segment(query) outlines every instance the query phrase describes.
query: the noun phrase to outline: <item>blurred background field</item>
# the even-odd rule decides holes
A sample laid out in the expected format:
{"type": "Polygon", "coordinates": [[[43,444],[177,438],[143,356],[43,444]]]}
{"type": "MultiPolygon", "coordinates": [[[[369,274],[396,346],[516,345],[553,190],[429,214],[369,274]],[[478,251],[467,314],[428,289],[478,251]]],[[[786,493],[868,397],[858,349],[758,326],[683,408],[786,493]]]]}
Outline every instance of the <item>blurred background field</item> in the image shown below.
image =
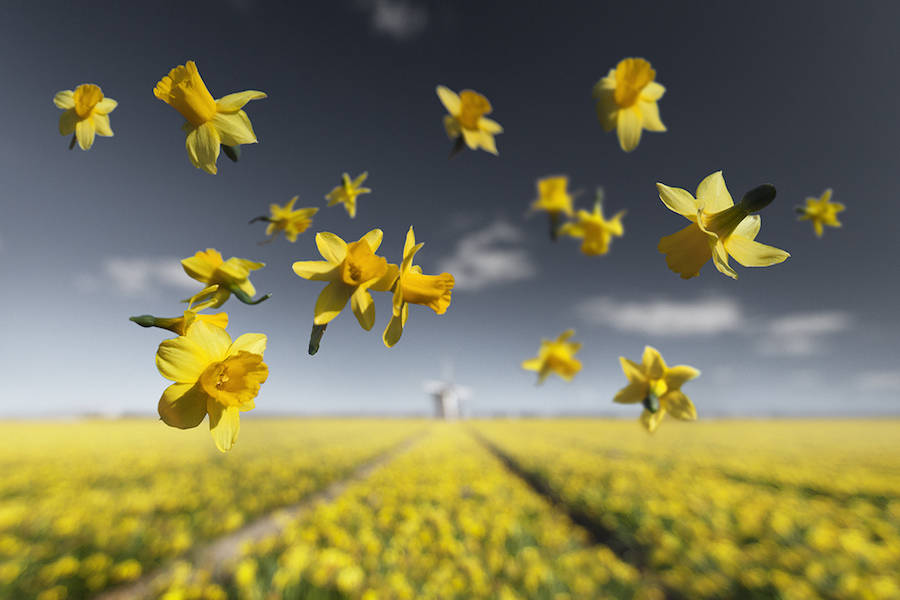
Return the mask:
{"type": "Polygon", "coordinates": [[[0,598],[84,599],[164,571],[149,590],[148,597],[264,599],[287,598],[900,598],[900,422],[896,420],[818,420],[666,422],[652,437],[631,421],[584,419],[479,420],[441,423],[412,419],[248,419],[244,421],[240,441],[230,455],[219,454],[202,431],[180,432],[149,420],[2,423],[0,433],[0,598]],[[224,565],[192,563],[193,551],[282,507],[295,505],[378,457],[385,459],[368,475],[354,477],[339,495],[284,523],[280,532],[238,548],[224,565]]]}

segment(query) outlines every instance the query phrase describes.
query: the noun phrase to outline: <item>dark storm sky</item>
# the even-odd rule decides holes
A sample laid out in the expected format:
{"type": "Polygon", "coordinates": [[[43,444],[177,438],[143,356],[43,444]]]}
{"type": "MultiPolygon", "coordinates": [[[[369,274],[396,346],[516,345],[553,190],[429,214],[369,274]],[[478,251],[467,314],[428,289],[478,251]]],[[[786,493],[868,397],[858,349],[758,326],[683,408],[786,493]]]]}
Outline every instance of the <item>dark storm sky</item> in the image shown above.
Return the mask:
{"type": "Polygon", "coordinates": [[[126,319],[131,314],[177,315],[181,299],[200,286],[179,272],[178,260],[206,247],[268,264],[251,279],[273,299],[254,307],[228,302],[232,336],[255,330],[269,335],[270,380],[263,386],[255,412],[403,412],[428,410],[421,383],[452,363],[457,380],[474,389],[470,407],[477,412],[506,411],[636,413],[635,407],[613,407],[611,397],[625,382],[616,357],[638,358],[645,344],[657,346],[671,364],[688,363],[704,374],[684,387],[702,417],[727,414],[860,414],[900,412],[898,221],[898,5],[894,3],[789,3],[411,2],[375,0],[368,2],[276,3],[5,3],[0,10],[0,113],[0,263],[3,272],[0,416],[131,411],[152,413],[165,384],[153,364],[154,352],[167,332],[140,329],[126,319]],[[313,234],[327,230],[353,241],[375,226],[385,230],[381,253],[398,263],[408,226],[427,244],[416,258],[427,273],[449,268],[459,279],[450,309],[441,318],[416,305],[399,345],[388,351],[379,339],[390,314],[388,294],[376,296],[376,328],[364,333],[348,309],[330,327],[317,357],[305,353],[314,302],[323,284],[301,280],[289,269],[292,261],[318,259],[313,234]],[[734,197],[765,181],[776,185],[779,197],[762,214],[761,241],[792,253],[781,266],[739,270],[736,282],[707,267],[686,282],[668,270],[655,244],[687,223],[657,199],[656,181],[694,191],[702,177],[721,169],[734,197]],[[214,97],[253,88],[269,95],[246,106],[259,140],[236,165],[221,156],[216,177],[193,168],[186,157],[181,115],[152,96],[153,87],[172,67],[193,59],[214,97]],[[591,98],[593,84],[627,55],[648,58],[667,91],[659,106],[666,133],[645,133],[636,152],[625,154],[597,122],[591,98]],[[624,235],[604,258],[582,256],[574,239],[550,244],[542,214],[526,218],[536,177],[568,173],[585,209],[597,185],[605,186],[607,214],[626,208],[624,235]],[[487,95],[505,132],[497,138],[499,157],[472,151],[447,161],[450,144],[441,128],[444,111],[433,90],[437,84],[487,95]],[[52,96],[88,81],[120,103],[110,116],[115,138],[98,138],[90,152],[67,151],[52,96]],[[539,388],[518,363],[536,354],[540,341],[576,328],[584,369],[570,385],[552,379],[539,388]],[[298,241],[258,246],[265,226],[246,221],[293,196],[322,210],[298,241]],[[830,187],[846,208],[843,226],[816,240],[809,224],[796,222],[792,207],[830,187]],[[366,171],[373,194],[361,197],[356,220],[323,199],[344,172],[366,171]]]}

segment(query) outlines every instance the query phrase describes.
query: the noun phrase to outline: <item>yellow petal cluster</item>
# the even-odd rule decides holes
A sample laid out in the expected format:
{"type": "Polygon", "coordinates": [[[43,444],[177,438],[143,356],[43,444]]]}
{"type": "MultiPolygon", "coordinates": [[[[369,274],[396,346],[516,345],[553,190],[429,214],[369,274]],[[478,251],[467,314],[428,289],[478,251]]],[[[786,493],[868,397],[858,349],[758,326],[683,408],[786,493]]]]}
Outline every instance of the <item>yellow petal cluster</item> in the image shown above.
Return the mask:
{"type": "Polygon", "coordinates": [[[552,216],[565,215],[571,217],[573,213],[573,198],[568,189],[568,176],[553,176],[542,178],[536,181],[538,196],[531,205],[531,211],[545,211],[552,216]]]}
{"type": "Polygon", "coordinates": [[[372,190],[361,186],[367,178],[369,172],[364,172],[352,180],[347,172],[342,174],[342,184],[336,187],[324,197],[328,200],[328,206],[333,206],[339,203],[343,203],[347,212],[351,218],[355,218],[357,205],[356,206],[357,197],[362,194],[371,193],[372,190]]]}
{"type": "Polygon", "coordinates": [[[838,219],[836,214],[846,209],[845,205],[835,202],[831,202],[832,190],[827,188],[819,198],[807,197],[805,206],[798,209],[800,214],[799,220],[811,220],[817,237],[822,237],[824,230],[824,226],[837,227],[843,226],[838,219]]]}
{"type": "Polygon", "coordinates": [[[213,248],[208,248],[204,251],[198,251],[194,256],[186,258],[181,261],[182,267],[188,276],[209,286],[218,285],[211,302],[206,305],[213,308],[221,306],[236,291],[241,292],[249,298],[256,294],[255,286],[249,280],[250,271],[262,268],[265,264],[244,259],[233,257],[224,262],[220,252],[213,248]]]}
{"type": "Polygon", "coordinates": [[[644,403],[645,408],[640,418],[641,422],[648,431],[653,432],[667,412],[682,420],[695,420],[697,415],[694,405],[687,396],[682,393],[680,388],[686,382],[700,375],[700,371],[691,366],[683,365],[668,367],[657,349],[646,345],[640,365],[624,357],[619,357],[624,372],[629,381],[628,385],[620,390],[613,399],[618,403],[644,403]]]}
{"type": "Polygon", "coordinates": [[[116,108],[117,102],[111,98],[104,97],[101,88],[94,84],[81,84],[74,90],[64,90],[57,93],[54,97],[53,101],[56,106],[64,111],[60,117],[59,126],[60,134],[64,136],[75,134],[79,147],[83,150],[90,149],[94,141],[95,135],[107,137],[113,136],[108,114],[116,108]]]}
{"type": "Polygon", "coordinates": [[[444,126],[449,138],[455,140],[461,136],[466,146],[473,150],[482,149],[495,155],[498,153],[494,136],[503,132],[503,128],[495,121],[484,116],[492,112],[492,106],[486,97],[472,90],[463,90],[458,94],[446,87],[440,85],[435,89],[441,102],[449,114],[444,117],[444,126]]]}
{"type": "Polygon", "coordinates": [[[661,121],[657,103],[665,92],[665,88],[655,80],[656,74],[649,62],[642,58],[625,58],[602,79],[595,84],[593,91],[598,118],[605,131],[616,129],[621,149],[629,153],[638,146],[643,130],[662,132],[667,130],[661,121]]]}
{"type": "Polygon", "coordinates": [[[556,373],[566,381],[571,381],[576,374],[581,370],[581,362],[573,356],[581,349],[581,343],[567,341],[575,334],[574,330],[570,329],[559,335],[555,341],[543,339],[537,357],[523,361],[521,367],[526,370],[538,372],[538,384],[542,383],[550,373],[556,373]]]}
{"type": "Polygon", "coordinates": [[[299,234],[305,231],[312,223],[312,218],[318,211],[318,207],[295,209],[293,208],[299,197],[294,195],[283,207],[274,203],[270,204],[270,211],[269,224],[266,230],[266,235],[271,236],[283,231],[289,242],[295,242],[299,234]]]}
{"type": "Polygon", "coordinates": [[[621,211],[608,220],[603,217],[601,203],[597,202],[592,213],[579,208],[576,217],[576,221],[567,223],[560,228],[559,233],[583,240],[581,247],[581,252],[586,255],[607,255],[613,237],[622,237],[624,233],[624,228],[621,220],[627,211],[621,211]]]}

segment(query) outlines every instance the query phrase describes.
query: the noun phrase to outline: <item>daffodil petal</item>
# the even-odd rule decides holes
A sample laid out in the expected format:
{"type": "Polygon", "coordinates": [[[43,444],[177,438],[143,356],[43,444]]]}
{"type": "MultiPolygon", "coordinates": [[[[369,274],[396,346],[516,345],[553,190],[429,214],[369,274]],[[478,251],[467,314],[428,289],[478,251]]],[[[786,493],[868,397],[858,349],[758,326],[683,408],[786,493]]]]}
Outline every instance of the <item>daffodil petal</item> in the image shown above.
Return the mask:
{"type": "Polygon", "coordinates": [[[95,113],[103,114],[107,114],[113,111],[118,105],[117,101],[111,98],[105,97],[97,103],[94,108],[95,113]]]}
{"type": "Polygon", "coordinates": [[[687,365],[678,365],[667,369],[664,378],[666,385],[669,390],[678,390],[686,382],[698,377],[701,374],[699,370],[687,365]]]}
{"type": "Polygon", "coordinates": [[[658,106],[655,101],[639,101],[638,106],[641,112],[642,117],[643,127],[649,131],[663,132],[666,131],[666,126],[661,122],[658,106]]]}
{"type": "Polygon", "coordinates": [[[660,399],[660,403],[672,416],[681,420],[697,420],[697,415],[696,410],[693,404],[687,396],[679,390],[672,390],[664,394],[660,399]]]}
{"type": "MultiPolygon", "coordinates": [[[[204,282],[208,282],[212,277],[216,267],[210,261],[203,259],[203,256],[192,256],[181,260],[181,264],[187,275],[196,280],[204,282]]],[[[219,255],[219,261],[221,261],[221,255],[219,255]]]]}
{"type": "Polygon", "coordinates": [[[488,152],[494,155],[498,155],[498,151],[496,146],[496,142],[493,136],[489,132],[482,131],[480,134],[480,141],[479,146],[488,152]]]}
{"type": "Polygon", "coordinates": [[[267,342],[267,335],[258,333],[248,333],[240,336],[233,342],[226,352],[226,356],[231,356],[243,351],[262,356],[266,348],[267,342]]]}
{"type": "Polygon", "coordinates": [[[642,402],[647,395],[648,388],[646,383],[631,383],[620,390],[615,396],[613,402],[626,404],[642,402]]]}
{"type": "Polygon", "coordinates": [[[448,88],[440,85],[436,87],[436,92],[441,102],[450,115],[458,115],[461,110],[461,101],[459,95],[448,88]]]}
{"type": "Polygon", "coordinates": [[[373,253],[377,251],[380,246],[382,242],[383,236],[383,231],[380,229],[373,229],[365,234],[362,238],[366,241],[373,253]]]}
{"type": "Polygon", "coordinates": [[[77,120],[75,132],[79,146],[82,150],[86,150],[90,149],[94,141],[95,133],[95,128],[91,119],[83,119],[78,121],[77,120]]]}
{"type": "Polygon", "coordinates": [[[257,139],[249,119],[244,111],[238,111],[235,113],[217,113],[211,121],[219,135],[220,143],[229,146],[257,143],[257,139]]]}
{"type": "Polygon", "coordinates": [[[326,324],[335,318],[343,310],[354,289],[339,281],[333,281],[324,288],[317,299],[314,311],[314,324],[319,325],[326,324]]]}
{"type": "Polygon", "coordinates": [[[739,278],[736,272],[729,264],[729,255],[725,248],[724,244],[720,239],[712,246],[711,251],[714,265],[718,271],[734,279],[739,278]]]}
{"type": "Polygon", "coordinates": [[[640,421],[645,428],[651,433],[655,431],[665,414],[666,410],[662,407],[654,413],[652,413],[645,408],[640,418],[640,421]]]}
{"type": "Polygon", "coordinates": [[[641,384],[645,386],[647,385],[647,379],[640,365],[624,357],[619,357],[622,368],[625,375],[632,384],[641,384]]]}
{"type": "Polygon", "coordinates": [[[158,412],[160,417],[167,425],[181,429],[189,429],[199,425],[207,413],[207,395],[199,383],[175,383],[166,388],[161,397],[158,404],[158,412]]]}
{"type": "Polygon", "coordinates": [[[662,98],[665,92],[665,87],[657,82],[653,81],[647,84],[641,91],[640,96],[642,100],[655,102],[662,98]]]}
{"type": "Polygon", "coordinates": [[[698,205],[703,207],[704,212],[709,213],[715,213],[728,209],[734,205],[733,199],[727,188],[721,171],[717,171],[703,179],[699,185],[696,194],[698,205]]]}
{"type": "Polygon", "coordinates": [[[198,321],[191,326],[186,334],[187,338],[196,343],[211,360],[216,361],[224,359],[228,348],[232,345],[232,341],[228,333],[223,329],[204,321],[198,321]]]}
{"type": "Polygon", "coordinates": [[[186,138],[186,148],[190,159],[193,165],[206,171],[211,174],[216,174],[217,170],[216,162],[220,151],[220,138],[213,124],[206,122],[195,128],[191,129],[186,138]]]}
{"type": "Polygon", "coordinates": [[[780,249],[756,242],[748,238],[733,233],[724,241],[725,249],[737,262],[746,267],[755,267],[768,266],[782,262],[791,255],[780,249]]]}
{"type": "Polygon", "coordinates": [[[698,275],[700,268],[713,256],[709,245],[707,236],[698,226],[696,222],[673,234],[662,238],[658,245],[658,250],[665,255],[667,264],[671,270],[679,274],[682,278],[687,279],[698,275]]]}
{"type": "Polygon", "coordinates": [[[617,133],[621,148],[626,152],[632,152],[638,145],[641,137],[642,129],[642,118],[640,109],[637,106],[626,109],[622,109],[617,112],[617,133]]]}
{"type": "Polygon", "coordinates": [[[75,107],[74,94],[73,90],[63,90],[55,94],[53,101],[56,107],[62,109],[72,109],[75,107]]]}
{"type": "Polygon", "coordinates": [[[543,362],[540,358],[536,357],[531,359],[526,360],[521,363],[521,367],[525,370],[534,371],[538,371],[542,368],[543,362]]]}
{"type": "Polygon", "coordinates": [[[404,327],[408,317],[408,304],[404,304],[401,309],[399,315],[393,315],[386,328],[383,334],[383,342],[388,348],[392,347],[398,342],[402,335],[404,327]]]}
{"type": "Polygon", "coordinates": [[[369,286],[369,289],[382,292],[390,290],[399,275],[399,269],[397,265],[393,264],[388,264],[387,269],[384,275],[369,286]]]}
{"type": "Polygon", "coordinates": [[[114,135],[110,125],[109,117],[105,114],[96,113],[92,117],[97,136],[98,135],[106,137],[111,137],[114,135]]]}
{"type": "MultiPolygon", "coordinates": [[[[196,383],[202,373],[212,361],[205,349],[196,341],[183,335],[176,338],[165,340],[159,345],[155,361],[160,374],[165,378],[180,383],[196,383]]],[[[195,322],[189,332],[203,323],[195,322]]]]}
{"type": "Polygon", "coordinates": [[[207,404],[207,410],[209,414],[210,431],[216,446],[220,451],[225,452],[231,449],[238,436],[240,425],[239,411],[237,407],[233,406],[226,407],[210,397],[207,404]]]}
{"type": "Polygon", "coordinates": [[[657,349],[649,345],[645,347],[642,357],[642,371],[649,380],[656,380],[662,378],[666,370],[666,363],[657,349]]]}
{"type": "Polygon", "coordinates": [[[698,209],[697,202],[691,194],[682,188],[670,187],[658,182],[656,185],[659,196],[661,200],[668,208],[674,212],[695,221],[698,209]]]}
{"type": "Polygon", "coordinates": [[[60,116],[59,125],[60,134],[65,136],[73,134],[75,132],[76,126],[79,121],[78,117],[74,108],[65,110],[60,116]]]}
{"type": "Polygon", "coordinates": [[[756,238],[760,230],[761,224],[761,219],[759,215],[749,215],[742,220],[733,231],[732,235],[736,235],[753,240],[756,238]]]}
{"type": "Polygon", "coordinates": [[[489,134],[494,135],[498,134],[503,133],[503,128],[500,124],[493,120],[488,118],[482,117],[479,121],[479,128],[483,131],[489,134]]]}
{"type": "Polygon", "coordinates": [[[292,266],[293,270],[299,277],[310,280],[331,281],[340,277],[340,265],[336,265],[328,261],[295,261],[292,266]]]}
{"type": "Polygon", "coordinates": [[[476,149],[479,147],[481,140],[481,136],[479,131],[468,129],[463,127],[461,130],[465,144],[471,149],[476,149]]]}
{"type": "Polygon", "coordinates": [[[361,327],[367,331],[371,330],[374,324],[375,318],[375,309],[373,300],[370,293],[361,285],[354,292],[351,297],[351,309],[355,315],[361,327]]]}
{"type": "Polygon", "coordinates": [[[217,113],[234,113],[240,110],[251,100],[262,99],[268,97],[264,92],[252,90],[229,94],[220,98],[215,101],[217,113]]]}
{"type": "Polygon", "coordinates": [[[321,256],[331,263],[335,264],[339,264],[346,258],[347,250],[347,246],[346,242],[336,235],[329,232],[321,232],[316,235],[315,241],[321,256]]]}

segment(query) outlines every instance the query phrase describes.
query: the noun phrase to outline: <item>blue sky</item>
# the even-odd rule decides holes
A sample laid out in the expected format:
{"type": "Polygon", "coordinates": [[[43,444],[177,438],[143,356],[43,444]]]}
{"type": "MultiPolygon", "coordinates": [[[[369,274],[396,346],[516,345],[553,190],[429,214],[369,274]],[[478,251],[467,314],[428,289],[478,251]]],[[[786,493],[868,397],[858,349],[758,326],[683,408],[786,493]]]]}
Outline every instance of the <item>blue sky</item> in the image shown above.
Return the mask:
{"type": "Polygon", "coordinates": [[[790,3],[645,4],[553,3],[422,3],[376,0],[370,2],[153,4],[9,3],[0,8],[4,133],[0,138],[0,263],[3,272],[0,416],[152,412],[166,383],[153,366],[156,347],[168,332],[142,329],[126,320],[132,314],[177,315],[183,298],[201,286],[182,273],[178,261],[205,247],[267,263],[251,280],[273,298],[258,306],[227,303],[231,333],[266,332],[270,373],[253,413],[404,413],[429,410],[421,385],[451,362],[456,378],[473,389],[473,412],[594,412],[629,416],[635,408],[613,406],[610,398],[625,382],[617,358],[638,358],[645,344],[655,345],[669,362],[696,365],[704,374],[684,387],[702,416],[745,414],[897,414],[900,410],[900,335],[896,183],[899,122],[895,114],[898,5],[887,3],[820,3],[815,11],[790,3]],[[327,230],[353,241],[373,227],[384,229],[383,254],[397,263],[409,225],[426,245],[416,258],[427,272],[451,271],[458,278],[452,304],[443,317],[414,306],[401,342],[389,351],[379,339],[390,312],[389,295],[378,295],[374,330],[363,332],[348,311],[333,322],[316,357],[305,353],[319,283],[301,280],[290,269],[292,261],[318,259],[313,235],[327,230]],[[702,177],[721,169],[734,197],[765,181],[777,186],[778,198],[762,214],[760,241],[788,250],[792,257],[776,267],[740,270],[735,282],[708,266],[688,282],[669,271],[655,244],[686,224],[657,199],[656,181],[694,191],[702,177]],[[269,95],[246,106],[259,139],[236,165],[221,156],[215,177],[192,168],[185,153],[181,116],[151,94],[155,83],[173,67],[195,59],[213,96],[254,88],[269,95]],[[667,91],[659,106],[667,133],[645,133],[638,150],[626,155],[597,122],[590,93],[593,84],[626,55],[647,57],[667,91]],[[537,177],[567,173],[585,209],[597,185],[605,187],[607,213],[626,209],[625,234],[605,257],[583,257],[573,239],[550,244],[541,215],[527,217],[537,177]],[[484,92],[505,132],[497,138],[499,157],[471,151],[449,160],[436,84],[484,92]],[[70,151],[58,132],[53,93],[87,82],[96,83],[120,104],[111,115],[114,138],[98,138],[90,152],[70,151]],[[570,385],[552,378],[542,387],[518,364],[568,327],[576,329],[584,369],[570,385]],[[259,246],[265,225],[246,222],[296,194],[302,206],[320,206],[312,227],[297,240],[259,246]],[[809,224],[797,222],[792,208],[829,187],[846,207],[844,226],[816,239],[809,224]],[[355,220],[323,198],[345,172],[371,174],[355,220]]]}

